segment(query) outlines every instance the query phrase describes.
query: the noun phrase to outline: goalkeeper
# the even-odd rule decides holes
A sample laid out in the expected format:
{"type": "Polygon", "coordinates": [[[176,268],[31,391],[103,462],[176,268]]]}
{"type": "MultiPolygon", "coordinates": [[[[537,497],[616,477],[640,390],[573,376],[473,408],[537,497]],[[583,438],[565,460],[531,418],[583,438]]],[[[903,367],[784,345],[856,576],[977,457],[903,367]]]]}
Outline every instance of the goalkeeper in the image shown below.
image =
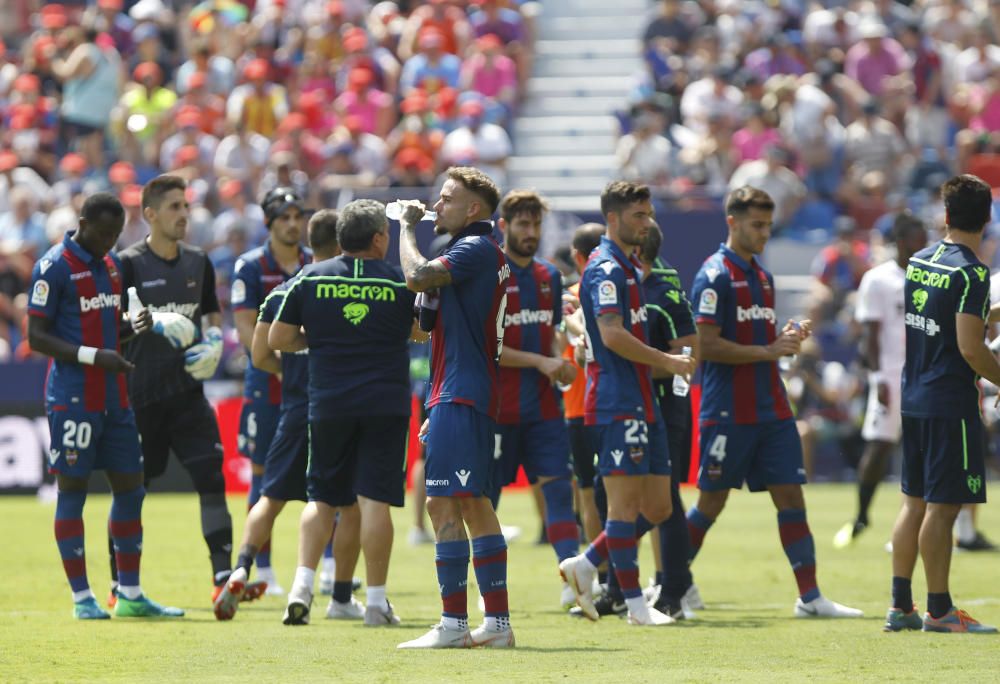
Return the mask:
{"type": "MultiPolygon", "coordinates": [[[[214,412],[204,395],[202,382],[214,375],[222,353],[221,313],[215,291],[214,269],[202,250],[183,243],[190,218],[184,179],[164,174],[147,183],[142,192],[142,213],[151,230],[146,238],[121,251],[123,290],[122,311],[148,307],[153,319],[152,334],[137,336],[123,346],[123,354],[136,368],[128,377],[128,391],[141,437],[146,485],[164,473],[171,450],[189,474],[199,496],[202,533],[207,544],[215,587],[222,588],[231,572],[232,522],[226,505],[222,446],[214,412]],[[134,286],[140,305],[127,300],[130,287],[134,286]]],[[[116,575],[112,553],[112,583],[116,575]]]]}

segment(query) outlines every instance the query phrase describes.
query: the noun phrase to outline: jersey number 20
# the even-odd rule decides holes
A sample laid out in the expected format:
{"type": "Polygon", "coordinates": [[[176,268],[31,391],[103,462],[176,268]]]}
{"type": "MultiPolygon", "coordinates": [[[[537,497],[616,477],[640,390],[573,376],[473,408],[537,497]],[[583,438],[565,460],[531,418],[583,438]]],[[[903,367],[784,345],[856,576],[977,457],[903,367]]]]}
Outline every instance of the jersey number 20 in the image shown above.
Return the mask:
{"type": "Polygon", "coordinates": [[[75,449],[85,449],[89,447],[92,436],[92,426],[87,422],[78,422],[70,420],[66,420],[63,425],[64,431],[62,443],[64,447],[75,449]]]}

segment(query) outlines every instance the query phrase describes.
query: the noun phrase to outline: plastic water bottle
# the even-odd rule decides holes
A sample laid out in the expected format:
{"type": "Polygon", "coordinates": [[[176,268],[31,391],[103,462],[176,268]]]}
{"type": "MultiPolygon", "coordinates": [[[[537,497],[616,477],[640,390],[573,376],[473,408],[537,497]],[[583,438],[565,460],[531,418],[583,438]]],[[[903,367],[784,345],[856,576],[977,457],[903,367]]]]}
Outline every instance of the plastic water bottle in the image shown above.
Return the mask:
{"type": "MultiPolygon", "coordinates": [[[[405,210],[406,203],[397,200],[386,205],[385,216],[392,220],[400,220],[405,210]]],[[[424,216],[422,217],[421,221],[436,220],[437,216],[436,212],[425,210],[424,216]]]]}
{"type": "MultiPolygon", "coordinates": [[[[688,376],[680,375],[674,375],[673,379],[672,388],[673,394],[676,396],[683,397],[688,395],[690,387],[690,379],[688,376]]],[[[686,356],[691,356],[692,348],[688,346],[681,347],[682,348],[682,354],[686,356]]]]}
{"type": "Polygon", "coordinates": [[[144,307],[138,296],[136,287],[133,286],[128,288],[127,292],[128,298],[128,318],[134,330],[135,327],[135,321],[139,314],[143,311],[144,307]]]}
{"type": "MultiPolygon", "coordinates": [[[[793,355],[789,356],[784,356],[779,359],[778,364],[779,370],[782,372],[786,372],[790,371],[797,356],[798,355],[793,355]]],[[[797,332],[801,330],[801,326],[797,321],[793,321],[793,327],[797,332]]]]}

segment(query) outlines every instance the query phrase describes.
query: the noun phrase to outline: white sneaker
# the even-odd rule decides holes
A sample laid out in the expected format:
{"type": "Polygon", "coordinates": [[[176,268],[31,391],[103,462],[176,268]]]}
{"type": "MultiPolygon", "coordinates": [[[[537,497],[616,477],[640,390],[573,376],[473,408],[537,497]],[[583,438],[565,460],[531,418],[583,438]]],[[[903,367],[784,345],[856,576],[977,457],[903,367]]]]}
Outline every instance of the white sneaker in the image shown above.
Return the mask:
{"type": "Polygon", "coordinates": [[[263,581],[267,583],[267,588],[264,595],[273,596],[284,596],[286,592],[279,583],[272,567],[258,567],[256,573],[258,581],[263,581]]]}
{"type": "Polygon", "coordinates": [[[501,525],[501,532],[505,539],[505,543],[509,545],[521,536],[522,532],[521,528],[517,526],[505,525],[501,525]]]}
{"type": "Polygon", "coordinates": [[[495,631],[488,628],[485,623],[471,632],[470,636],[473,646],[477,646],[487,648],[515,648],[515,639],[513,630],[509,626],[506,630],[495,631]]]}
{"type": "Polygon", "coordinates": [[[628,613],[627,621],[629,625],[640,626],[658,626],[674,624],[676,620],[670,616],[661,612],[653,607],[643,604],[644,609],[630,610],[628,613]]]}
{"type": "Polygon", "coordinates": [[[864,613],[860,610],[848,607],[832,601],[822,596],[819,597],[809,602],[803,602],[801,598],[797,599],[794,610],[795,617],[804,618],[817,617],[832,618],[862,618],[864,613]]]}
{"type": "Polygon", "coordinates": [[[288,600],[282,622],[286,625],[305,625],[309,624],[309,618],[313,597],[311,591],[305,588],[298,588],[293,585],[293,590],[289,593],[288,600]]]}
{"type": "Polygon", "coordinates": [[[560,607],[564,610],[568,610],[576,605],[576,596],[572,588],[569,584],[564,582],[562,587],[560,601],[560,607]]]}
{"type": "Polygon", "coordinates": [[[326,572],[321,572],[319,576],[319,593],[322,595],[332,595],[334,584],[334,575],[326,572]]]}
{"type": "Polygon", "coordinates": [[[434,543],[435,540],[433,536],[424,529],[420,528],[412,528],[408,534],[408,543],[412,546],[424,545],[434,543]]]}
{"type": "Polygon", "coordinates": [[[649,584],[643,591],[644,600],[651,605],[655,603],[659,598],[661,591],[661,586],[654,583],[651,579],[649,584]]]}
{"type": "Polygon", "coordinates": [[[596,572],[583,554],[563,560],[558,566],[563,579],[572,589],[575,595],[577,603],[586,617],[596,622],[600,617],[593,603],[592,585],[596,572]]]}
{"type": "Polygon", "coordinates": [[[400,619],[394,612],[390,602],[386,601],[387,607],[385,608],[378,606],[370,605],[365,609],[364,618],[364,624],[367,626],[375,626],[396,625],[400,624],[400,619]]]}
{"type": "Polygon", "coordinates": [[[681,599],[682,607],[687,611],[705,610],[705,605],[696,584],[692,584],[681,599]]]}
{"type": "Polygon", "coordinates": [[[349,602],[343,603],[337,601],[331,598],[326,610],[326,617],[329,619],[337,619],[352,620],[365,618],[366,611],[365,607],[359,600],[352,596],[349,602]]]}
{"type": "Polygon", "coordinates": [[[471,648],[473,644],[469,630],[450,629],[440,623],[435,625],[424,635],[416,639],[398,644],[397,649],[452,648],[471,648]]]}

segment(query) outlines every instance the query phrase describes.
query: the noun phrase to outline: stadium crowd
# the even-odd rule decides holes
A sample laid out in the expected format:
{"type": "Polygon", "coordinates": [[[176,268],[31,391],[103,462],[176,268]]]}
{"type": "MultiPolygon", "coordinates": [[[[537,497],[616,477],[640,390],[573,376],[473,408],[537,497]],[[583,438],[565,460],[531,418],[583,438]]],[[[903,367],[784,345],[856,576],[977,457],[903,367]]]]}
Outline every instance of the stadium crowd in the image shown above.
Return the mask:
{"type": "Polygon", "coordinates": [[[532,3],[508,6],[501,0],[366,3],[362,0],[264,0],[242,4],[226,0],[209,0],[200,4],[155,0],[101,0],[95,3],[12,3],[0,29],[0,360],[28,355],[23,333],[25,301],[32,263],[75,225],[85,195],[104,189],[116,193],[129,212],[119,248],[135,243],[148,232],[139,210],[142,184],[166,171],[188,179],[192,212],[187,241],[207,251],[216,267],[218,291],[226,312],[233,265],[238,256],[267,238],[260,198],[278,185],[295,187],[312,207],[337,206],[340,193],[368,187],[429,188],[450,164],[475,163],[501,181],[511,143],[506,128],[519,100],[531,65],[532,3]]]}

